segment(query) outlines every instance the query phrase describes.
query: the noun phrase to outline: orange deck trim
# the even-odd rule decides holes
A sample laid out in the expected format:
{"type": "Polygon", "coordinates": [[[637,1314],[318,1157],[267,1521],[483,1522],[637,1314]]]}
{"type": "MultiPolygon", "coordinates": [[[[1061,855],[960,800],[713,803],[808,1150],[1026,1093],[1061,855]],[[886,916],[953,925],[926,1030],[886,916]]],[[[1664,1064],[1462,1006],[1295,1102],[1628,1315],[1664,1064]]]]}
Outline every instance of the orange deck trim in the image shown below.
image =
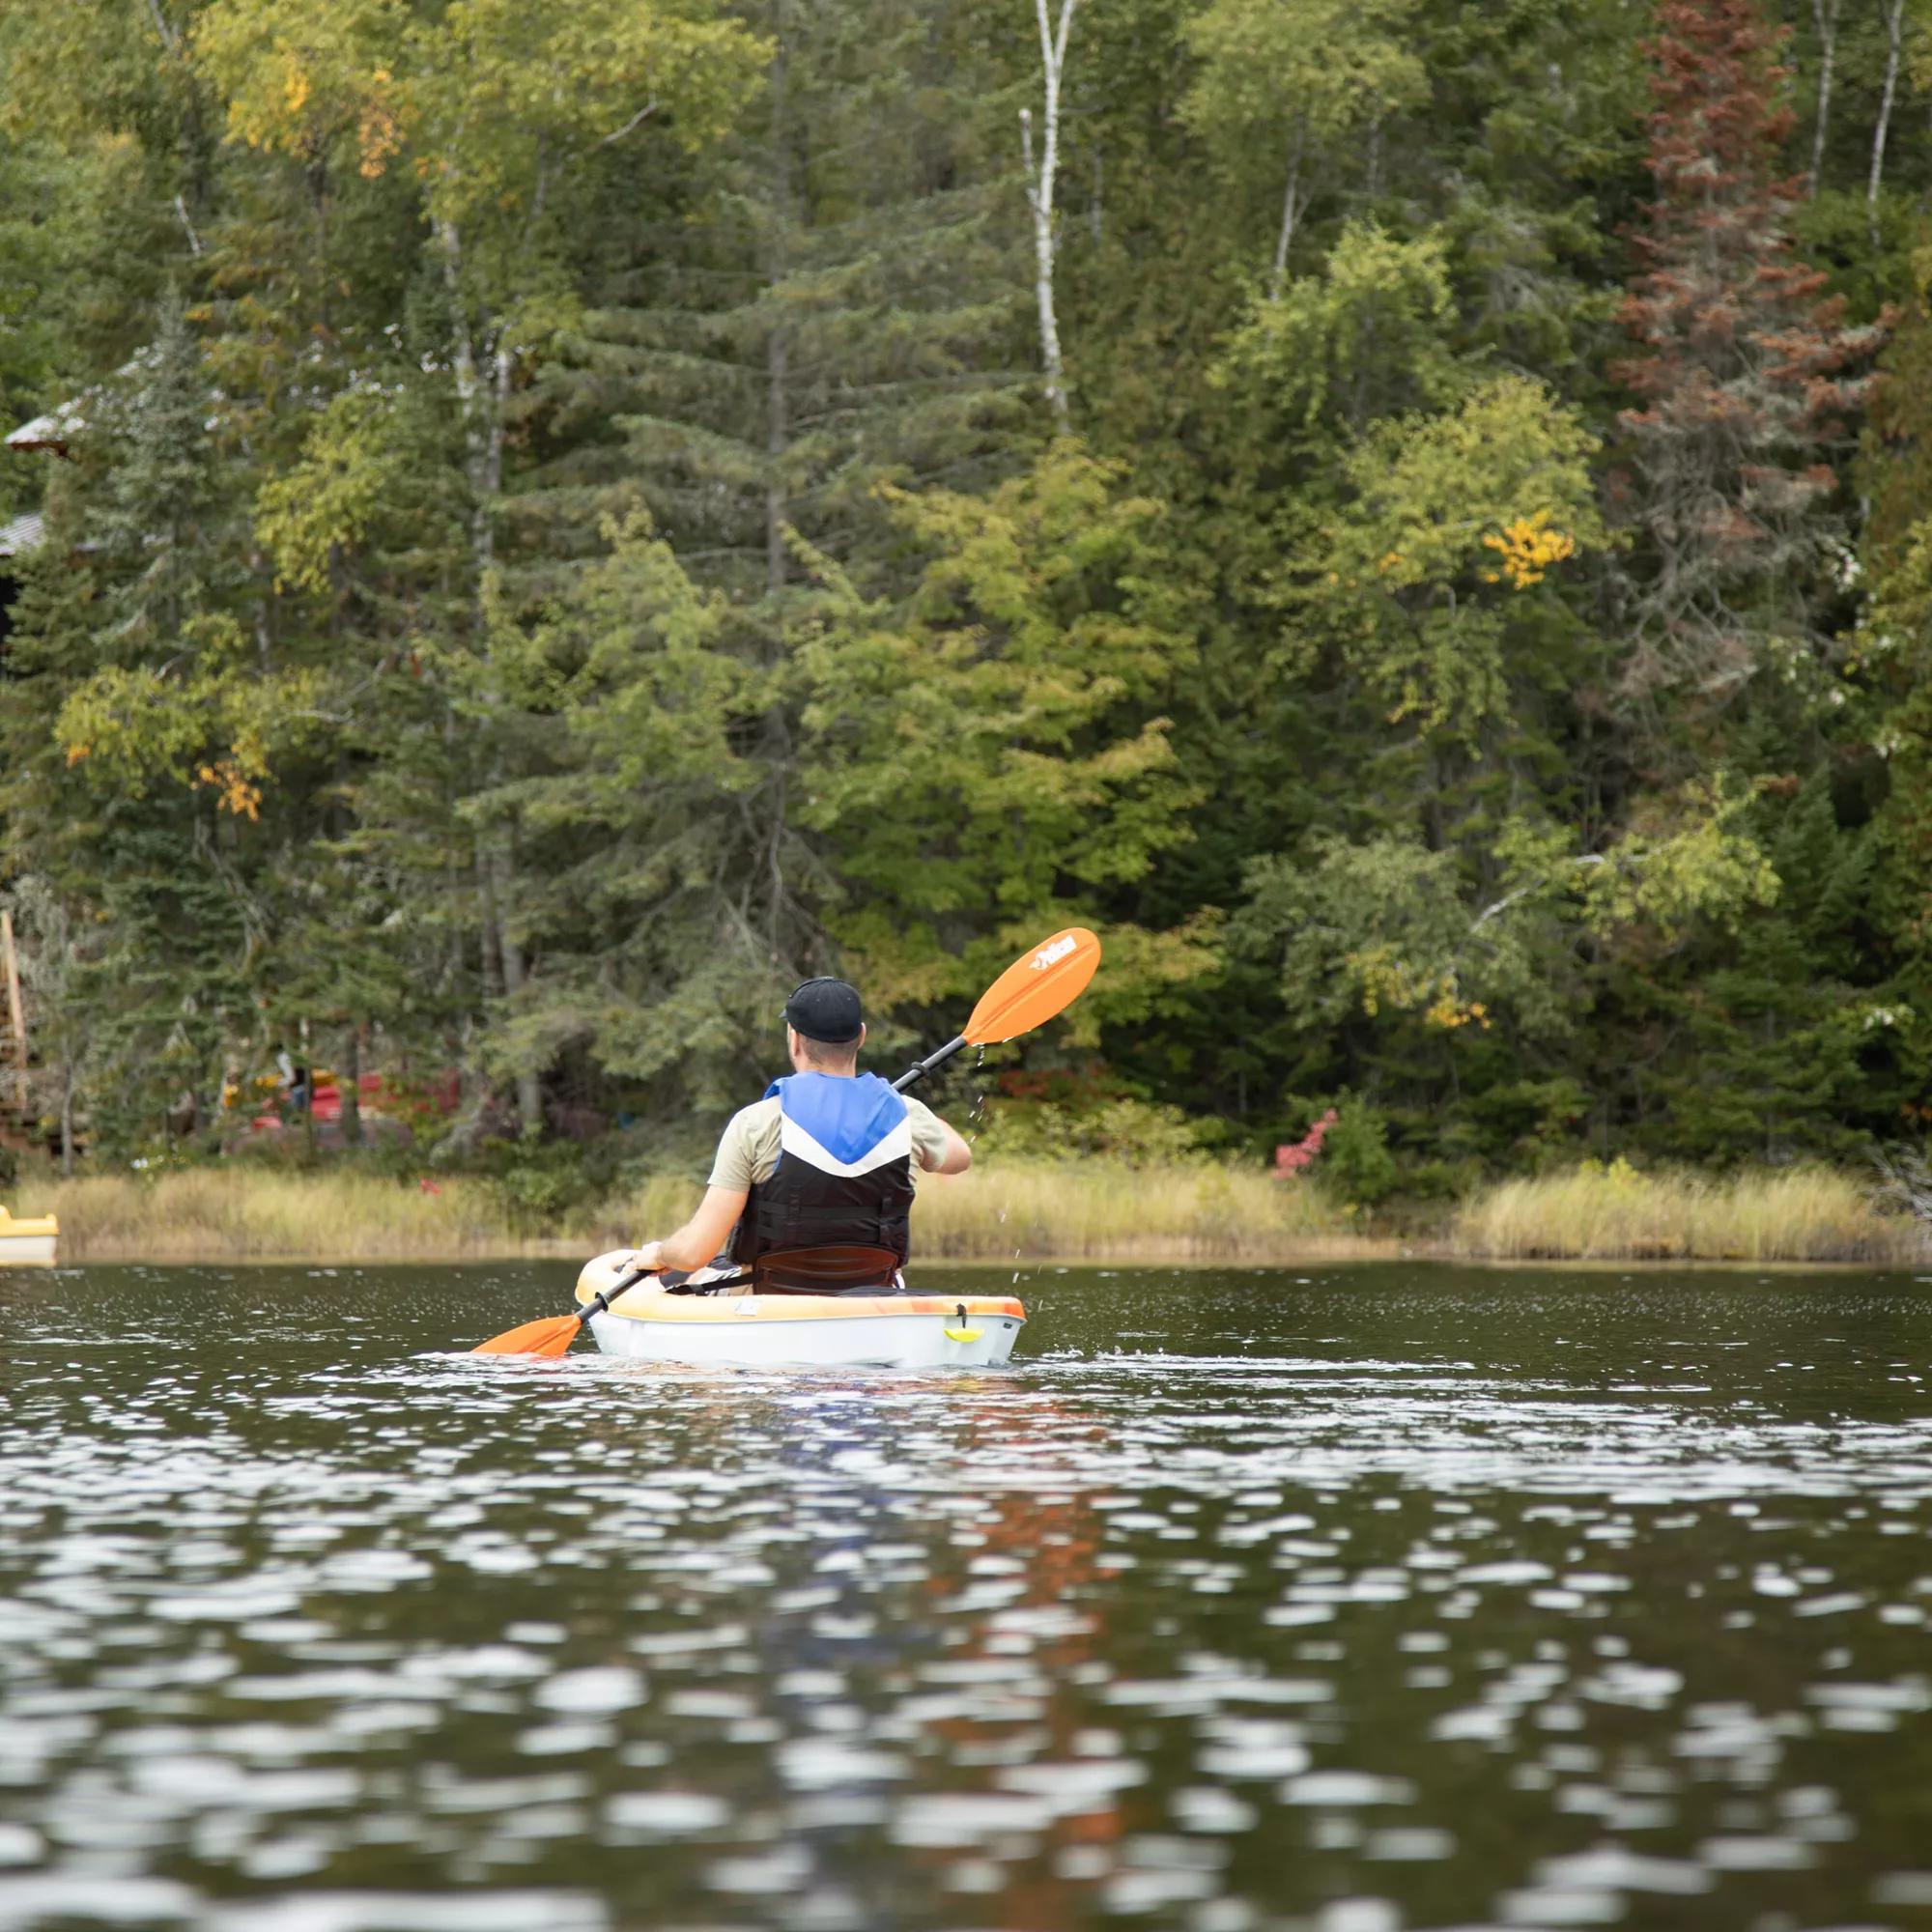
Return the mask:
{"type": "MultiPolygon", "coordinates": [[[[767,1295],[680,1295],[639,1285],[611,1302],[609,1312],[625,1318],[675,1322],[727,1323],[751,1321],[840,1320],[863,1317],[956,1316],[963,1304],[968,1318],[994,1316],[1025,1321],[1024,1306],[1018,1298],[895,1294],[871,1296],[767,1295]]],[[[589,1303],[594,1291],[580,1285],[576,1294],[579,1303],[589,1303]]]]}

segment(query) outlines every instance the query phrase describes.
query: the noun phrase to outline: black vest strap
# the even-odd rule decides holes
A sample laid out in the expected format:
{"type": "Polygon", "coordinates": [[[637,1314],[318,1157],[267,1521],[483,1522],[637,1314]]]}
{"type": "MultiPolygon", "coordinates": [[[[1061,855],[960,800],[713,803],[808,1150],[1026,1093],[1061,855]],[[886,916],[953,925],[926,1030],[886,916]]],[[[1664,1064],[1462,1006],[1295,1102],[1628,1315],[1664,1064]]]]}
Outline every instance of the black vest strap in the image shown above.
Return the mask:
{"type": "Polygon", "coordinates": [[[752,1291],[756,1293],[796,1293],[826,1294],[894,1293],[900,1258],[882,1248],[838,1246],[767,1252],[752,1265],[752,1291]]]}
{"type": "Polygon", "coordinates": [[[761,1257],[781,1250],[860,1248],[885,1251],[895,1266],[903,1264],[909,1253],[909,1215],[914,1193],[909,1155],[891,1161],[860,1177],[838,1176],[818,1170],[796,1153],[783,1153],[772,1178],[753,1186],[730,1251],[737,1264],[755,1267],[761,1257]]]}

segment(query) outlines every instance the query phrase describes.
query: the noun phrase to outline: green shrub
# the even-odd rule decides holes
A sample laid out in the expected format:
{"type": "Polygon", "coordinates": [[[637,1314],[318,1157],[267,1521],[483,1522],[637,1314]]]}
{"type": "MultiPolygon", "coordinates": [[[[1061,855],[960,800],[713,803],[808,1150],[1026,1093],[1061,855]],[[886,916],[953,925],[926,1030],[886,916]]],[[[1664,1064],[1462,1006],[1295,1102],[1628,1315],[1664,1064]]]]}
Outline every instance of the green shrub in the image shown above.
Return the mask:
{"type": "Polygon", "coordinates": [[[1347,1202],[1358,1207],[1373,1207],[1394,1193],[1400,1175],[1396,1159],[1386,1147],[1387,1123],[1382,1113],[1346,1094],[1336,1101],[1337,1121],[1326,1136],[1320,1162],[1323,1180],[1347,1202]]]}
{"type": "Polygon", "coordinates": [[[610,1178],[604,1163],[588,1155],[586,1144],[565,1141],[549,1143],[522,1140],[493,1143],[488,1150],[484,1170],[490,1194],[508,1227],[519,1236],[546,1236],[576,1218],[606,1191],[610,1178]]]}
{"type": "Polygon", "coordinates": [[[1082,1104],[1027,1098],[990,1100],[980,1114],[976,1147],[980,1152],[994,1159],[1038,1161],[1102,1159],[1129,1167],[1186,1165],[1206,1159],[1204,1129],[1178,1108],[1116,1094],[1082,1104]]]}

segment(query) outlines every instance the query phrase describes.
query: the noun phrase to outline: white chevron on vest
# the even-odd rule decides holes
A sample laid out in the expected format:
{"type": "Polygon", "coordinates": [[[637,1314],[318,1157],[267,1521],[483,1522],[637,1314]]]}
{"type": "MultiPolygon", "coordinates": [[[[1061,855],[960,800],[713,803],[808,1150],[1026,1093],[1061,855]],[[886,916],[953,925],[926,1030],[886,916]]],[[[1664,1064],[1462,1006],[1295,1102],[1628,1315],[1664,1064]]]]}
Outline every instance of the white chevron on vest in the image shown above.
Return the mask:
{"type": "Polygon", "coordinates": [[[810,1132],[788,1115],[781,1117],[781,1146],[783,1152],[793,1153],[816,1169],[838,1177],[853,1178],[867,1174],[895,1160],[911,1157],[913,1150],[910,1118],[904,1119],[855,1162],[844,1162],[832,1155],[810,1132]]]}

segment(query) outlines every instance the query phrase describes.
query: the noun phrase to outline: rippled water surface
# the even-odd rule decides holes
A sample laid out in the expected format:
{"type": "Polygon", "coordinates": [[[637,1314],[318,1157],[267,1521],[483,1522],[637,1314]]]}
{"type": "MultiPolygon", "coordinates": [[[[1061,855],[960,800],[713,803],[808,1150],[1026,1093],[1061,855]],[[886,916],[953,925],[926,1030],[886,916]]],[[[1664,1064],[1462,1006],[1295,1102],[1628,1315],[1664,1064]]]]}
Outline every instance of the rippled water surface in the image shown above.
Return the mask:
{"type": "MultiPolygon", "coordinates": [[[[1685,1928],[1932,1927],[1931,1285],[1907,1276],[1481,1272],[1416,1266],[1241,1273],[1046,1271],[1021,1283],[1033,1316],[1012,1368],[989,1374],[702,1373],[577,1355],[551,1365],[441,1352],[565,1302],[567,1265],[453,1269],[101,1269],[0,1279],[0,1924],[489,1932],[518,1927],[1058,1928],[1122,1922],[1204,1932],[1601,1925],[1685,1928]]],[[[923,1284],[1005,1287],[1005,1278],[925,1271],[923,1284]]]]}

